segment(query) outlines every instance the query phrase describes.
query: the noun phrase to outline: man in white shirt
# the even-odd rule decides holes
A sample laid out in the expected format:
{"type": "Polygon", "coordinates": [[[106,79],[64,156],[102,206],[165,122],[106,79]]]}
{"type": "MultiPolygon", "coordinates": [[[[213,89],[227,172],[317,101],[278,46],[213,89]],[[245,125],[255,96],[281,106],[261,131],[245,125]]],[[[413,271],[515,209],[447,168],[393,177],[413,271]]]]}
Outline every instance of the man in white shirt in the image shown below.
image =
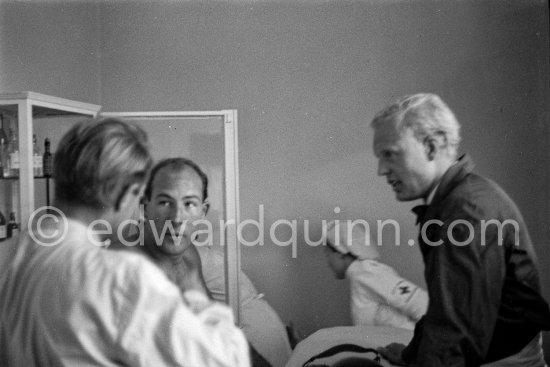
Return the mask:
{"type": "Polygon", "coordinates": [[[181,295],[180,290],[169,281],[160,269],[144,257],[126,252],[108,252],[100,246],[133,211],[141,195],[152,163],[144,132],[137,127],[114,119],[102,119],[77,124],[62,138],[55,156],[54,167],[56,206],[45,216],[35,215],[29,221],[29,230],[21,236],[17,251],[8,267],[0,276],[0,365],[5,366],[229,366],[250,366],[246,341],[241,331],[235,326],[231,310],[224,305],[210,301],[199,286],[191,287],[181,295]]]}

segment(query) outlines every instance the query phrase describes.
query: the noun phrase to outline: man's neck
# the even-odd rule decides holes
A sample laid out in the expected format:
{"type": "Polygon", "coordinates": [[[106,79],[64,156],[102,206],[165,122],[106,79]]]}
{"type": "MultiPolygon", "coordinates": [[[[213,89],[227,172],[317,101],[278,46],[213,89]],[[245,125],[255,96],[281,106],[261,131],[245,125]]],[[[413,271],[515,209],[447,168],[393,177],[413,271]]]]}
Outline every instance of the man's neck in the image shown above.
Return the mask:
{"type": "Polygon", "coordinates": [[[427,192],[426,196],[424,198],[424,202],[429,205],[432,201],[443,177],[450,167],[451,167],[457,162],[455,158],[442,159],[437,166],[435,174],[435,178],[433,179],[432,184],[427,192]]]}
{"type": "MultiPolygon", "coordinates": [[[[68,219],[78,222],[90,230],[93,229],[91,225],[96,221],[100,220],[102,223],[106,223],[111,226],[110,218],[112,217],[111,209],[105,210],[103,211],[81,205],[76,205],[69,203],[60,201],[56,201],[53,206],[58,209],[60,213],[68,219]]],[[[106,239],[105,235],[96,235],[95,239],[100,242],[104,241],[106,239]]],[[[98,230],[105,230],[110,229],[98,225],[98,230]]]]}

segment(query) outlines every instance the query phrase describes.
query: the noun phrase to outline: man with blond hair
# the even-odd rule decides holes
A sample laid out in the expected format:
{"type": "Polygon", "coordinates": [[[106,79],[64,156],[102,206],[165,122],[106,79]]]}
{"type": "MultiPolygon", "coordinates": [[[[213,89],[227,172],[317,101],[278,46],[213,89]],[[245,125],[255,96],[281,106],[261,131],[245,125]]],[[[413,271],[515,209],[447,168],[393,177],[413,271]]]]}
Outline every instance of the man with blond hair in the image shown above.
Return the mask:
{"type": "Polygon", "coordinates": [[[426,367],[445,366],[545,366],[541,345],[541,331],[550,329],[550,310],[542,295],[534,250],[522,216],[515,204],[497,184],[473,172],[473,164],[467,155],[459,156],[460,126],[452,111],[439,97],[433,94],[416,94],[401,98],[378,113],[372,122],[374,130],[374,152],[378,160],[378,175],[385,176],[398,201],[423,200],[425,204],[414,208],[420,227],[419,244],[425,266],[425,277],[429,298],[428,312],[416,325],[413,339],[408,346],[393,343],[380,351],[395,364],[426,367]]]}

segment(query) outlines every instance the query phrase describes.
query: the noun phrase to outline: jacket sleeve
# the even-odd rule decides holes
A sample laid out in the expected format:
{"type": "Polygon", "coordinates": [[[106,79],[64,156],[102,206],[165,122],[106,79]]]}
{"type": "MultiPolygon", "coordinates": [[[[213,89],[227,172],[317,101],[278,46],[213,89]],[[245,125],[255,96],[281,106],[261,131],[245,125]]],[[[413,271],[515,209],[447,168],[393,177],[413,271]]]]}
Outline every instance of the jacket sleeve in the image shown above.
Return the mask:
{"type": "Polygon", "coordinates": [[[414,341],[417,345],[412,345],[405,351],[405,357],[416,356],[412,366],[434,367],[475,366],[482,364],[490,344],[499,309],[501,293],[505,275],[505,261],[503,247],[499,246],[496,226],[487,227],[485,232],[480,231],[482,220],[487,215],[476,203],[464,202],[447,209],[448,216],[439,222],[426,222],[426,240],[423,245],[426,279],[430,300],[427,313],[414,341]]]}

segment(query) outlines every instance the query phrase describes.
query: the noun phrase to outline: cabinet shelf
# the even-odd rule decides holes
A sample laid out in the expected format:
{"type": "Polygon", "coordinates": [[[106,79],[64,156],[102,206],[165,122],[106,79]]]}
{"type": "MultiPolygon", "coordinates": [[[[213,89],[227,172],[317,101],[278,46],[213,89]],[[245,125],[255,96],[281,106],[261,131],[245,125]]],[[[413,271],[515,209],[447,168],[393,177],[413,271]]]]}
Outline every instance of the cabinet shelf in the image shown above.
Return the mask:
{"type": "MultiPolygon", "coordinates": [[[[9,180],[13,181],[18,180],[21,178],[19,177],[0,177],[0,180],[9,180]]],[[[54,177],[50,176],[35,176],[32,178],[37,179],[51,179],[54,177]]]]}

